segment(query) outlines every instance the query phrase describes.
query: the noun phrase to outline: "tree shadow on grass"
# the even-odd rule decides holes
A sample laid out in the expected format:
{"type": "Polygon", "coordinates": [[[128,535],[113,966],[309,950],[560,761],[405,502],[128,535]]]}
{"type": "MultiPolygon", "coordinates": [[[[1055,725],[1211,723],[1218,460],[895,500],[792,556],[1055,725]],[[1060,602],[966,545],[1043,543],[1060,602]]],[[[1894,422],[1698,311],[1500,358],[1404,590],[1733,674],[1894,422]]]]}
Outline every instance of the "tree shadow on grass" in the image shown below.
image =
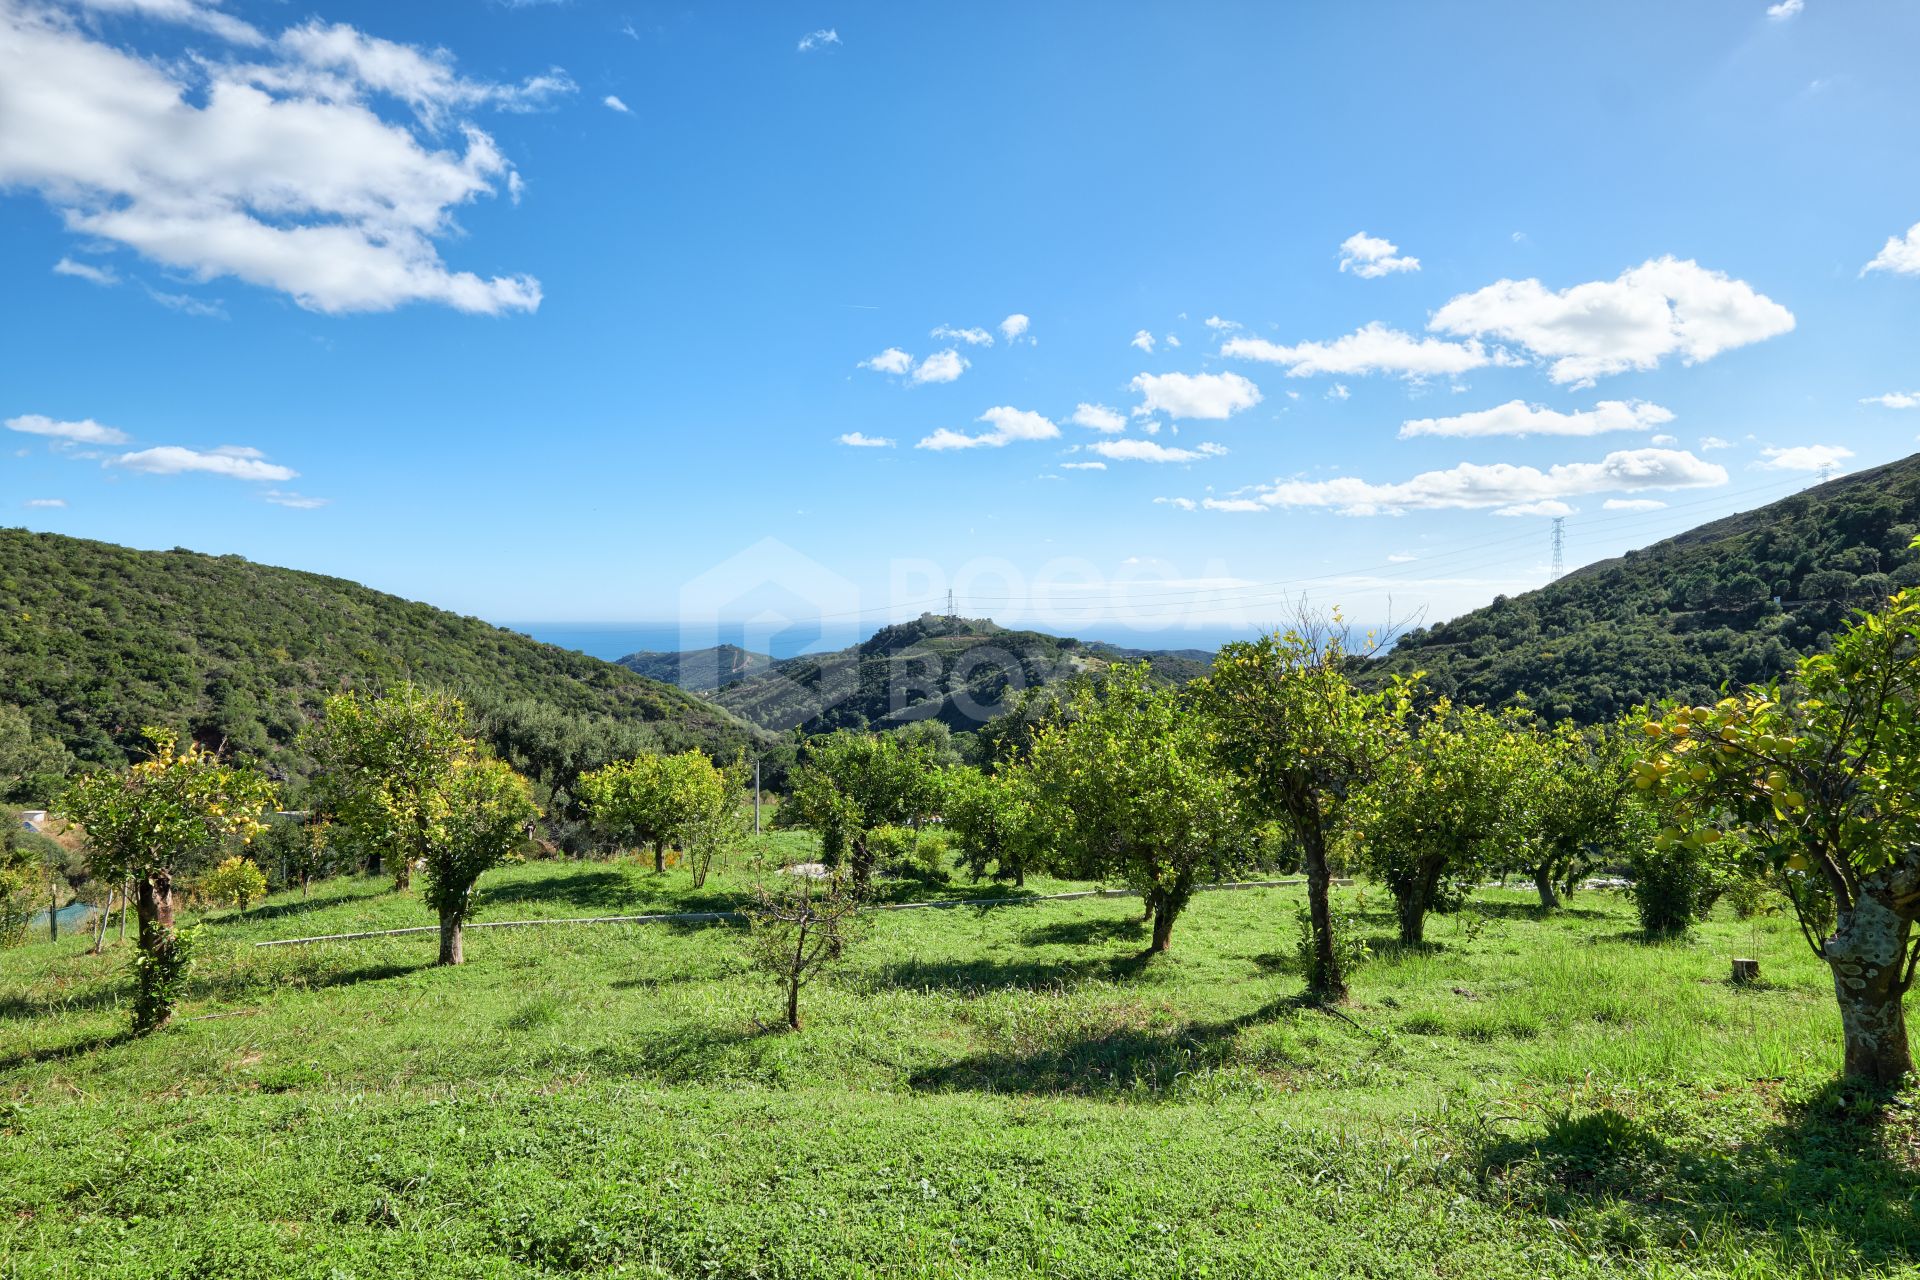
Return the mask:
{"type": "MultiPolygon", "coordinates": [[[[1487,917],[1502,919],[1537,921],[1543,919],[1543,912],[1538,903],[1510,902],[1491,902],[1474,899],[1469,909],[1487,917]]],[[[1544,918],[1567,917],[1588,920],[1611,919],[1611,913],[1590,908],[1568,906],[1563,900],[1561,905],[1544,913],[1544,918]]]]}
{"type": "Polygon", "coordinates": [[[1053,922],[1026,931],[1020,940],[1026,945],[1061,945],[1082,946],[1125,939],[1136,939],[1146,935],[1148,924],[1136,915],[1126,918],[1096,918],[1053,922]]]}
{"type": "Polygon", "coordinates": [[[123,1029],[115,1033],[91,1036],[68,1044],[35,1050],[26,1050],[0,1058],[0,1076],[20,1068],[52,1062],[66,1061],[129,1042],[138,1037],[129,1029],[123,1029]]]}
{"type": "Polygon", "coordinates": [[[851,985],[867,990],[945,990],[972,997],[1010,989],[1033,991],[1057,989],[1087,979],[1119,980],[1136,976],[1146,968],[1152,957],[1131,951],[1118,955],[1109,954],[1062,960],[990,960],[922,962],[916,960],[865,970],[851,979],[851,985]]]}
{"type": "Polygon", "coordinates": [[[1230,1018],[1161,1029],[1118,1028],[1107,1033],[1073,1039],[1057,1046],[1032,1053],[986,1053],[914,1073],[908,1082],[916,1091],[1010,1093],[1045,1095],[1093,1095],[1144,1087],[1155,1094],[1170,1088],[1182,1074],[1231,1065],[1237,1056],[1236,1038],[1244,1029],[1321,1009],[1301,996],[1279,998],[1247,1013],[1230,1018]]]}
{"type": "Polygon", "coordinates": [[[295,917],[313,912],[386,897],[393,893],[391,884],[382,882],[359,892],[310,898],[234,911],[207,917],[209,923],[217,925],[253,923],[295,917]]]}
{"type": "Polygon", "coordinates": [[[90,984],[82,990],[68,996],[39,998],[14,995],[0,996],[0,1019],[28,1019],[60,1014],[86,1012],[115,1005],[131,993],[130,982],[108,980],[90,984]]]}
{"type": "Polygon", "coordinates": [[[1518,1205],[1559,1220],[1627,1214],[1657,1240],[1696,1242],[1726,1222],[1771,1237],[1789,1258],[1808,1241],[1830,1236],[1846,1242],[1859,1256],[1842,1265],[1912,1265],[1920,1260],[1920,1123],[1911,1094],[1904,1103],[1835,1081],[1806,1101],[1788,1106],[1781,1119],[1754,1139],[1736,1144],[1723,1135],[1684,1126],[1669,1134],[1612,1109],[1556,1116],[1539,1135],[1481,1143],[1474,1160],[1482,1192],[1501,1206],[1518,1205]]]}

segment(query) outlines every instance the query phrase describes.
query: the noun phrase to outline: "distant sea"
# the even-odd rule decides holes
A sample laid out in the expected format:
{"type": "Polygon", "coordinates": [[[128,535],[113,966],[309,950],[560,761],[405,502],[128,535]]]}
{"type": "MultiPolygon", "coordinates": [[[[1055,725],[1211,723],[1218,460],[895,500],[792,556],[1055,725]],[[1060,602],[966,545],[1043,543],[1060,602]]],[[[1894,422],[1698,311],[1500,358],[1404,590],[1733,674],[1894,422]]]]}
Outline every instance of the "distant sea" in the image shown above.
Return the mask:
{"type": "MultiPolygon", "coordinates": [[[[848,647],[871,636],[879,626],[844,627],[820,625],[793,627],[769,637],[752,623],[721,624],[717,635],[711,627],[683,628],[676,622],[504,621],[498,624],[548,643],[610,661],[640,651],[673,652],[727,642],[782,658],[848,647]]],[[[1091,628],[1065,628],[1028,623],[1010,625],[1134,649],[1198,649],[1211,652],[1226,642],[1256,637],[1256,629],[1215,627],[1135,629],[1107,622],[1091,628]]]]}

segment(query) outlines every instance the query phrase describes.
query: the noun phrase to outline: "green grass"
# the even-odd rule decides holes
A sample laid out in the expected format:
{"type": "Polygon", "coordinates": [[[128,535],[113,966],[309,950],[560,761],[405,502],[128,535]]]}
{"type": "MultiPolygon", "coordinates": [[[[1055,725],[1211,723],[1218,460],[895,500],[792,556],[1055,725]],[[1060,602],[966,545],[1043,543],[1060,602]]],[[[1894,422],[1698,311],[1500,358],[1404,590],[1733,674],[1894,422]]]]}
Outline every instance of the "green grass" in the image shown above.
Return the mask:
{"type": "MultiPolygon", "coordinates": [[[[212,938],[175,1027],[130,1040],[124,948],[89,958],[80,938],[0,954],[0,1277],[746,1276],[1843,1276],[1920,1274],[1920,1145],[1910,1099],[1883,1111],[1852,1104],[1832,1087],[1839,1047],[1828,977],[1786,920],[1713,921],[1684,943],[1642,944],[1624,901],[1592,892],[1543,921],[1517,892],[1484,891],[1465,915],[1435,921],[1426,950],[1397,949],[1385,899],[1367,894],[1363,922],[1376,950],[1341,1017],[1299,1005],[1293,889],[1203,894],[1175,929],[1173,954],[1142,965],[1138,900],[1108,899],[882,914],[843,970],[804,993],[805,1031],[778,1031],[778,995],[741,964],[733,926],[620,926],[473,931],[462,970],[435,969],[431,935],[264,950],[253,940],[429,923],[425,907],[370,880],[343,880],[212,921],[212,938]],[[1758,954],[1768,981],[1746,990],[1725,981],[1731,954],[1758,954]]],[[[721,868],[705,889],[625,863],[525,863],[487,877],[485,919],[709,909],[736,902],[757,865],[721,868]]],[[[1015,892],[958,884],[893,887],[898,898],[1015,892]]],[[[778,834],[760,864],[804,856],[807,836],[778,834]]]]}

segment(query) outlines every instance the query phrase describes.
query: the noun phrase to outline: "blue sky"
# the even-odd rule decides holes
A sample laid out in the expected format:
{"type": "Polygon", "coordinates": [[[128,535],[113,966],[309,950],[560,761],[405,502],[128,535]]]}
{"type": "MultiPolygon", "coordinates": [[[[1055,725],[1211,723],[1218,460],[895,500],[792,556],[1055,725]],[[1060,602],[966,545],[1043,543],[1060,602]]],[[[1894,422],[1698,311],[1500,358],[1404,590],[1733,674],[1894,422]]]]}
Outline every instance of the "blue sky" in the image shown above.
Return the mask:
{"type": "Polygon", "coordinates": [[[179,545],[335,574],[493,620],[670,618],[685,608],[750,618],[772,610],[876,621],[956,589],[963,611],[1125,639],[1128,623],[1260,624],[1301,590],[1367,619],[1424,608],[1438,618],[1547,579],[1550,517],[1565,516],[1568,564],[1579,564],[1913,450],[1920,423],[1920,172],[1913,167],[1920,9],[1910,3],[1029,5],[326,4],[0,0],[0,522],[156,548],[179,545]]]}

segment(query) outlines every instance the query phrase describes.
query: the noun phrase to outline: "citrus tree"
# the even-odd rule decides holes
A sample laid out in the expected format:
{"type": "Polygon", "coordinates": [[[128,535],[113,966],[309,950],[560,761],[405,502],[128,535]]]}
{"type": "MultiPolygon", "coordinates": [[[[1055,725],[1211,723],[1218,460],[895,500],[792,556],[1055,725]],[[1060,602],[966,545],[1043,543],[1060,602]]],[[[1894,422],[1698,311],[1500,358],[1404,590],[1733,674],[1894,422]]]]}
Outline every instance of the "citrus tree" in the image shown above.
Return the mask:
{"type": "Polygon", "coordinates": [[[1215,753],[1245,784],[1252,801],[1264,815],[1282,823],[1298,844],[1307,873],[1312,956],[1308,978],[1310,991],[1320,999],[1344,999],[1346,986],[1333,936],[1328,849],[1349,801],[1403,740],[1414,681],[1396,677],[1378,689],[1362,689],[1351,680],[1348,635],[1336,616],[1326,623],[1308,619],[1290,631],[1224,646],[1196,692],[1216,736],[1215,753]]]}
{"type": "Polygon", "coordinates": [[[823,854],[830,863],[848,862],[854,891],[863,894],[870,888],[876,857],[870,838],[875,830],[887,826],[919,828],[935,811],[940,799],[939,772],[929,753],[890,734],[867,734],[841,730],[809,742],[802,763],[790,774],[791,798],[780,808],[778,823],[811,828],[821,836],[823,854]]]}
{"type": "Polygon", "coordinates": [[[455,763],[474,754],[465,706],[452,695],[402,683],[383,695],[369,698],[349,691],[326,699],[322,721],[310,727],[303,739],[316,764],[314,784],[325,810],[373,860],[372,870],[377,874],[383,856],[390,858],[395,891],[407,889],[414,864],[427,855],[440,794],[455,763]]]}
{"type": "Polygon", "coordinates": [[[946,771],[941,809],[942,823],[953,835],[971,876],[976,880],[989,876],[1023,886],[1027,872],[1037,869],[1046,852],[1045,833],[1037,819],[1028,778],[1015,769],[989,774],[968,766],[957,766],[946,771]]]}
{"type": "MultiPolygon", "coordinates": [[[[656,872],[664,872],[667,846],[688,844],[693,827],[711,828],[721,814],[735,807],[744,782],[741,764],[724,771],[697,749],[673,755],[645,753],[581,775],[575,787],[592,823],[608,838],[652,849],[656,872]]],[[[696,881],[704,883],[704,867],[695,866],[696,881]]]]}
{"type": "Polygon", "coordinates": [[[1443,698],[1422,718],[1402,748],[1383,761],[1375,776],[1354,798],[1352,813],[1356,850],[1394,896],[1402,944],[1421,944],[1428,912],[1456,910],[1505,849],[1518,838],[1524,812],[1519,782],[1524,778],[1531,729],[1519,720],[1472,707],[1456,707],[1443,698]]]}
{"type": "Polygon", "coordinates": [[[1179,692],[1154,684],[1148,663],[1111,666],[1100,683],[1080,682],[1062,699],[1063,719],[1038,728],[1027,760],[1010,772],[1030,786],[1036,818],[1066,862],[1123,880],[1142,894],[1153,922],[1149,953],[1167,952],[1175,920],[1188,903],[1201,872],[1226,868],[1250,853],[1254,835],[1238,781],[1213,759],[1210,729],[1179,692]]]}
{"type": "Polygon", "coordinates": [[[1601,856],[1625,853],[1646,831],[1645,808],[1636,802],[1631,768],[1641,751],[1625,722],[1586,727],[1564,722],[1521,743],[1519,798],[1523,811],[1522,838],[1513,846],[1519,866],[1533,878],[1543,912],[1560,907],[1560,896],[1601,856]]]}
{"type": "Polygon", "coordinates": [[[1710,705],[1678,707],[1644,726],[1653,748],[1637,770],[1636,784],[1659,798],[1670,820],[1655,842],[1698,848],[1727,862],[1746,857],[1765,864],[1793,899],[1808,944],[1830,966],[1839,1007],[1846,1076],[1891,1085],[1914,1069],[1902,1002],[1915,977],[1914,919],[1920,912],[1920,590],[1906,589],[1878,613],[1861,616],[1835,639],[1830,652],[1803,657],[1790,684],[1749,687],[1710,705]],[[1815,898],[1831,902],[1831,932],[1819,938],[1824,921],[1815,898]]]}
{"type": "Polygon", "coordinates": [[[130,881],[135,885],[138,926],[134,1028],[144,1033],[168,1021],[191,955],[190,939],[175,929],[174,878],[187,857],[233,836],[246,841],[263,828],[263,815],[275,798],[272,783],[251,770],[229,766],[191,743],[182,750],[170,730],[148,729],[152,756],[121,771],[102,771],[82,776],[67,788],[60,804],[65,814],[83,828],[93,873],[107,882],[130,881]]]}
{"type": "Polygon", "coordinates": [[[255,862],[241,855],[234,855],[227,858],[200,878],[196,889],[207,901],[236,908],[245,908],[264,898],[268,888],[266,877],[255,862]]]}
{"type": "Polygon", "coordinates": [[[501,760],[473,755],[454,761],[434,798],[424,869],[424,901],[440,915],[439,965],[458,965],[464,963],[463,926],[472,909],[472,893],[479,876],[527,842],[527,827],[540,815],[525,779],[501,760]]]}

